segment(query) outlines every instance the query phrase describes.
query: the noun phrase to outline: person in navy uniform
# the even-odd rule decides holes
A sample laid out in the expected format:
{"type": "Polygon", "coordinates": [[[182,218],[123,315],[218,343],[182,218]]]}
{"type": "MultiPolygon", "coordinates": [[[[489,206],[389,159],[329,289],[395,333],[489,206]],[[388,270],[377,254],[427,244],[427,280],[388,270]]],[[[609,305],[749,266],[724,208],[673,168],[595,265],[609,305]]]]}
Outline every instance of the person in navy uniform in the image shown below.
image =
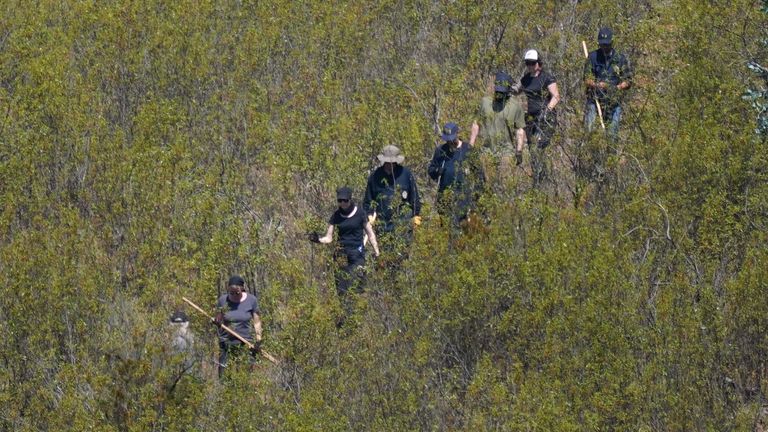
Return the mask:
{"type": "Polygon", "coordinates": [[[629,61],[625,55],[616,51],[613,47],[613,32],[610,28],[604,27],[599,30],[597,40],[599,48],[589,53],[584,70],[584,83],[586,87],[586,94],[585,125],[590,132],[593,128],[597,115],[596,101],[600,103],[604,120],[609,135],[614,142],[618,137],[619,124],[622,116],[622,108],[621,104],[627,91],[631,87],[632,69],[629,61]]]}
{"type": "Polygon", "coordinates": [[[436,148],[428,167],[428,175],[434,180],[438,181],[438,188],[437,209],[439,214],[449,218],[454,226],[458,226],[470,216],[484,185],[484,176],[480,162],[470,144],[459,138],[459,126],[453,122],[449,122],[443,128],[441,137],[444,143],[436,148]]]}

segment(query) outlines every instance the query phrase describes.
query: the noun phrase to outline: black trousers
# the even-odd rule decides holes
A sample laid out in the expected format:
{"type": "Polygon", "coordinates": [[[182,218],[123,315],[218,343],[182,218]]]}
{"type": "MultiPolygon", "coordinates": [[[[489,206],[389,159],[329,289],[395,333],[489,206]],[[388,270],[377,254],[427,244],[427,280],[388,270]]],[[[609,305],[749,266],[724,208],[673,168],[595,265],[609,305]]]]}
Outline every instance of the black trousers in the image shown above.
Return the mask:
{"type": "Polygon", "coordinates": [[[541,111],[540,113],[526,114],[526,126],[525,130],[528,141],[530,155],[533,174],[534,185],[538,185],[547,178],[549,169],[545,154],[545,150],[550,144],[556,128],[556,116],[554,112],[541,111]]]}
{"type": "Polygon", "coordinates": [[[365,253],[363,247],[343,246],[335,252],[335,259],[339,265],[335,275],[337,293],[340,297],[346,295],[350,290],[359,293],[364,291],[365,273],[364,275],[365,253]]]}

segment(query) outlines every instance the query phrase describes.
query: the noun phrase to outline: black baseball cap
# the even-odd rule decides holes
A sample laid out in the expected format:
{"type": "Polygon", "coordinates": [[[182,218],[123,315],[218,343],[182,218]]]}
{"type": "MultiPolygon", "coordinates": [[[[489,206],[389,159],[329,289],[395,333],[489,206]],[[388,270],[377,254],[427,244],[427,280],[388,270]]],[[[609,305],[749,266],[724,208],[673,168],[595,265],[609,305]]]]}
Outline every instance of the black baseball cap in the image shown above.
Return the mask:
{"type": "Polygon", "coordinates": [[[352,197],[352,190],[348,187],[341,187],[336,190],[336,192],[337,200],[341,199],[346,200],[350,200],[352,197]]]}
{"type": "Polygon", "coordinates": [[[245,286],[245,282],[244,279],[240,276],[238,275],[234,275],[229,278],[227,286],[245,286]]]}
{"type": "Polygon", "coordinates": [[[604,27],[599,30],[597,41],[598,39],[598,44],[603,45],[608,45],[612,44],[613,33],[611,29],[607,27],[604,27]]]}
{"type": "Polygon", "coordinates": [[[171,315],[170,320],[170,322],[175,323],[183,323],[188,322],[188,317],[183,311],[177,310],[171,315]]]}

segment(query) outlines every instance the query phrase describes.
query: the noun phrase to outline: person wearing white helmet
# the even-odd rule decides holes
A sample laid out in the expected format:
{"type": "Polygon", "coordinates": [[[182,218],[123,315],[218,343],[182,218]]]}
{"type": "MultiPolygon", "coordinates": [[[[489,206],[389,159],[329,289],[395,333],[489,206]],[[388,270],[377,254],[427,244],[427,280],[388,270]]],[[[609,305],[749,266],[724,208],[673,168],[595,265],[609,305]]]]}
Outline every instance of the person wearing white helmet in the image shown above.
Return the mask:
{"type": "Polygon", "coordinates": [[[539,186],[548,176],[544,151],[549,145],[556,128],[556,119],[555,108],[561,100],[556,80],[552,74],[544,69],[541,55],[536,49],[531,49],[525,52],[524,57],[526,72],[521,79],[522,89],[527,96],[526,134],[530,152],[534,187],[539,186]]]}

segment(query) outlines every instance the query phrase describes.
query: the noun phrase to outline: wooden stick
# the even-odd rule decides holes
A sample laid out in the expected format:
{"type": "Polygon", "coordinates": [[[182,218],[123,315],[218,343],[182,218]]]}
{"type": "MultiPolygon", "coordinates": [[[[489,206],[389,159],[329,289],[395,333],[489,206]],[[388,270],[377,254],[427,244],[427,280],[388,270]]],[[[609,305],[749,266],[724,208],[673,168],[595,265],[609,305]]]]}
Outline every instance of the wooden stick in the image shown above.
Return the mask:
{"type": "MultiPolygon", "coordinates": [[[[598,101],[596,96],[593,96],[593,98],[597,108],[598,115],[602,129],[605,129],[605,124],[604,124],[602,111],[600,103],[598,101]]],[[[584,54],[585,54],[585,58],[589,59],[589,55],[586,43],[583,39],[582,43],[584,54]]]]}
{"type": "MultiPolygon", "coordinates": [[[[220,327],[243,343],[251,350],[255,345],[248,341],[226,325],[222,324],[221,323],[220,327]]],[[[182,297],[182,300],[207,317],[211,320],[211,322],[215,323],[215,319],[209,314],[185,297],[182,297]]],[[[266,359],[275,364],[279,363],[274,357],[264,350],[262,349],[259,353],[266,359]]]]}

